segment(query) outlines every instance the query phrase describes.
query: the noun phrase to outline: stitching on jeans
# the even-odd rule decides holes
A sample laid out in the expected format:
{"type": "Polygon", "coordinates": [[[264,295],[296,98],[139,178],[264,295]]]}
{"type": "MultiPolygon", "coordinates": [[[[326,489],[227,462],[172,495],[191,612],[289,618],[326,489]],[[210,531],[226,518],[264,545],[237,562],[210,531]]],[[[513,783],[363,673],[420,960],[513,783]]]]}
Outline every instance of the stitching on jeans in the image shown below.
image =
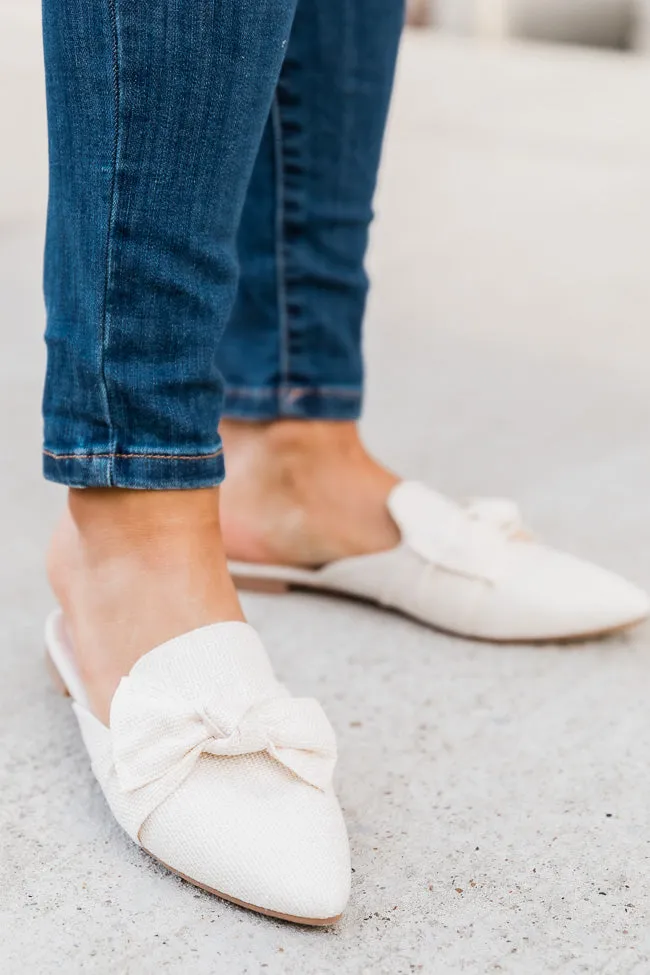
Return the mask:
{"type": "Polygon", "coordinates": [[[105,459],[109,458],[126,459],[139,459],[194,460],[198,461],[217,458],[223,454],[223,447],[218,450],[209,454],[187,455],[161,454],[145,453],[118,453],[114,452],[98,453],[78,453],[58,454],[46,449],[43,450],[43,454],[55,460],[84,459],[105,459]]]}
{"type": "Polygon", "coordinates": [[[274,141],[276,204],[275,231],[277,306],[278,310],[280,359],[279,366],[281,381],[287,381],[289,374],[289,329],[287,297],[285,248],[285,202],[284,179],[284,150],[279,98],[276,88],[271,110],[274,141]]]}
{"type": "MultiPolygon", "coordinates": [[[[108,4],[112,35],[113,79],[115,123],[110,194],[110,203],[106,242],[104,291],[100,330],[100,367],[102,391],[110,439],[113,443],[115,438],[111,416],[105,365],[109,331],[108,299],[110,284],[112,264],[111,258],[112,254],[111,242],[113,237],[117,206],[117,177],[121,131],[121,80],[120,75],[118,22],[116,0],[108,0],[108,4]]],[[[109,464],[108,477],[109,486],[113,479],[113,471],[109,464]]]]}

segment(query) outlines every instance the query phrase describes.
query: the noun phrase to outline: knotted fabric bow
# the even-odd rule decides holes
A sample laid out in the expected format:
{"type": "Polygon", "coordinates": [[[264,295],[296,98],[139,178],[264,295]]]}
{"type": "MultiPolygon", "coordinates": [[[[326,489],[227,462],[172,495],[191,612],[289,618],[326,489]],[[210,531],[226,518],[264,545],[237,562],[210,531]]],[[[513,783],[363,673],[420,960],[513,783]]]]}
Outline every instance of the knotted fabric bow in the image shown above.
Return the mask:
{"type": "Polygon", "coordinates": [[[517,538],[524,539],[530,537],[525,531],[519,510],[514,502],[498,498],[476,499],[464,507],[415,482],[403,484],[391,511],[402,532],[402,536],[411,549],[432,565],[441,567],[458,574],[493,582],[498,578],[505,552],[504,543],[517,538]]]}
{"type": "Polygon", "coordinates": [[[219,708],[201,703],[196,705],[167,690],[158,690],[133,674],[121,680],[111,706],[111,731],[115,769],[121,789],[125,792],[151,787],[160,797],[170,794],[191,772],[202,755],[229,757],[265,752],[305,782],[321,790],[326,789],[331,780],[336,760],[336,739],[329,721],[316,699],[292,697],[278,684],[278,695],[254,703],[235,723],[216,718],[219,708]]]}
{"type": "Polygon", "coordinates": [[[526,531],[520,511],[516,503],[508,499],[502,498],[479,498],[471,501],[465,509],[470,518],[491,526],[509,536],[521,533],[526,531]]]}

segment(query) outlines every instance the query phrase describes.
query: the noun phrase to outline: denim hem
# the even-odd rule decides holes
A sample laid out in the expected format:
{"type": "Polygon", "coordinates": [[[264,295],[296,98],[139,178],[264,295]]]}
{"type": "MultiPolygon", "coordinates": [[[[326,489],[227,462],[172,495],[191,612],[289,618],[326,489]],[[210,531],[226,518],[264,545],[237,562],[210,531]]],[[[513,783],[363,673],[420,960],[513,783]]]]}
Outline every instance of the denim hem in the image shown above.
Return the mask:
{"type": "Polygon", "coordinates": [[[87,452],[77,451],[65,453],[43,449],[43,472],[46,479],[72,487],[110,487],[149,490],[166,490],[191,489],[216,486],[224,479],[225,473],[223,450],[221,446],[208,453],[179,454],[156,452],[121,452],[103,451],[87,452]]]}
{"type": "Polygon", "coordinates": [[[264,421],[285,418],[356,420],[360,417],[363,395],[360,388],[348,386],[330,386],[310,387],[295,385],[283,385],[271,387],[226,386],[222,415],[226,417],[264,421]]]}

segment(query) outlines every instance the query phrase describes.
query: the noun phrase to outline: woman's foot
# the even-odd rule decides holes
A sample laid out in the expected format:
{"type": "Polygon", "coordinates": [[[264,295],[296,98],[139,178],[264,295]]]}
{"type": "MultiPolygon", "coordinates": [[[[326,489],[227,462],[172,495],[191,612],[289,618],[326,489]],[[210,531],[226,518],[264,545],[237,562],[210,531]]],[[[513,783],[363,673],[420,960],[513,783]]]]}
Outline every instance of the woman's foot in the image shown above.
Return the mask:
{"type": "Polygon", "coordinates": [[[140,657],[157,645],[203,625],[244,618],[226,563],[220,529],[218,489],[179,491],[143,491],[111,489],[70,490],[67,507],[49,548],[48,571],[51,585],[66,618],[78,668],[95,715],[106,723],[112,697],[120,680],[140,657]]]}
{"type": "Polygon", "coordinates": [[[349,897],[350,867],[346,829],[331,781],[337,754],[335,734],[316,700],[292,697],[277,680],[259,635],[245,622],[225,563],[219,525],[217,491],[155,492],[88,490],[71,492],[68,510],[53,541],[49,561],[50,578],[64,613],[52,613],[46,627],[46,648],[58,679],[69,692],[95,774],[116,819],[132,839],[163,864],[204,889],[256,911],[311,925],[331,924],[340,915],[349,897]]]}
{"type": "Polygon", "coordinates": [[[400,481],[367,456],[353,423],[284,421],[265,425],[226,423],[223,430],[230,472],[222,496],[222,516],[226,549],[239,585],[278,591],[292,585],[345,593],[383,604],[445,631],[481,639],[518,642],[574,639],[606,633],[637,623],[648,615],[650,604],[644,592],[610,572],[536,542],[526,530],[515,504],[492,498],[463,507],[423,485],[400,481]]]}
{"type": "Polygon", "coordinates": [[[224,543],[229,558],[246,562],[309,566],[317,566],[345,557],[387,550],[399,544],[400,534],[387,509],[387,498],[400,479],[372,459],[361,442],[356,424],[350,422],[284,420],[272,423],[247,423],[236,421],[223,421],[220,429],[224,442],[227,461],[227,477],[221,489],[221,514],[224,543]]]}

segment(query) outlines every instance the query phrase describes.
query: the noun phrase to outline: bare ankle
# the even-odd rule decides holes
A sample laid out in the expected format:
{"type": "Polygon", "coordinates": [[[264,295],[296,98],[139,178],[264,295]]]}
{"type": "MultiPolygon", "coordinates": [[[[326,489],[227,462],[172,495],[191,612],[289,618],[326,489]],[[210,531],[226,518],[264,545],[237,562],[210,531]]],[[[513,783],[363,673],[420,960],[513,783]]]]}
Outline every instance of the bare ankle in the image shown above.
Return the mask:
{"type": "Polygon", "coordinates": [[[342,453],[361,455],[366,453],[361,440],[357,424],[349,421],[298,419],[281,419],[271,422],[248,422],[236,420],[223,420],[219,430],[223,438],[227,455],[230,450],[238,450],[257,447],[264,443],[265,449],[276,454],[292,456],[297,460],[302,456],[318,456],[332,450],[342,453]]]}
{"type": "Polygon", "coordinates": [[[374,460],[365,449],[355,423],[337,421],[281,420],[273,423],[254,424],[229,421],[222,425],[228,472],[222,498],[225,544],[230,557],[246,561],[279,561],[294,564],[320,564],[340,557],[391,547],[399,541],[399,534],[386,509],[386,498],[398,479],[374,460]]]}
{"type": "Polygon", "coordinates": [[[283,419],[269,423],[244,423],[228,420],[221,428],[231,483],[224,486],[227,495],[235,482],[241,483],[244,479],[257,479],[266,494],[283,496],[300,503],[314,497],[320,485],[338,478],[342,470],[354,471],[356,477],[366,473],[373,475],[382,470],[368,454],[361,440],[357,425],[351,422],[311,420],[293,420],[283,419]]]}
{"type": "Polygon", "coordinates": [[[227,567],[219,524],[217,489],[181,492],[94,490],[70,491],[69,503],[52,540],[48,557],[48,573],[51,585],[68,623],[78,666],[97,715],[104,720],[116,684],[141,655],[155,646],[192,629],[217,622],[244,619],[227,567]]]}
{"type": "Polygon", "coordinates": [[[195,491],[144,491],[95,488],[89,489],[70,489],[68,503],[52,539],[48,554],[48,573],[52,587],[59,599],[65,595],[60,591],[70,585],[70,577],[77,570],[87,570],[116,558],[124,557],[133,562],[140,560],[144,567],[154,568],[157,562],[169,561],[175,551],[185,546],[191,549],[193,540],[199,545],[206,534],[219,535],[218,489],[195,491]]]}
{"type": "Polygon", "coordinates": [[[89,540],[98,543],[123,536],[133,543],[152,540],[162,534],[182,533],[202,528],[218,527],[219,508],[217,488],[182,491],[149,491],[112,488],[88,489],[70,489],[68,501],[68,511],[78,531],[89,540]]]}

